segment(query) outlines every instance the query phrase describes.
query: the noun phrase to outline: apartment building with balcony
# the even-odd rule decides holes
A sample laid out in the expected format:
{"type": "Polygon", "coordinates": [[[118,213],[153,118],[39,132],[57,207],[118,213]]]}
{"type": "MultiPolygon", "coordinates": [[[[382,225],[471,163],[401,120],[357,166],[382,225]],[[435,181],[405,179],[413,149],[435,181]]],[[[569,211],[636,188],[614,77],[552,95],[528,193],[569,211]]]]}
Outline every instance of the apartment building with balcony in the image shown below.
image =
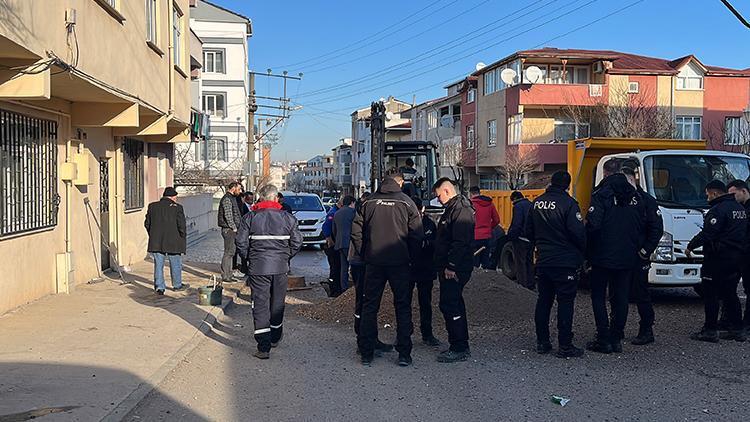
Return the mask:
{"type": "Polygon", "coordinates": [[[307,161],[303,171],[305,176],[305,192],[316,193],[323,196],[325,191],[329,190],[333,182],[333,170],[334,172],[333,156],[329,155],[317,155],[307,161]]]}
{"type": "Polygon", "coordinates": [[[438,177],[447,177],[456,178],[458,167],[463,165],[462,160],[462,93],[458,90],[462,86],[463,80],[445,87],[447,96],[436,99],[430,100],[415,106],[411,109],[412,129],[412,141],[430,142],[437,146],[437,150],[440,156],[440,165],[438,177]]]}
{"type": "Polygon", "coordinates": [[[333,184],[338,187],[342,194],[350,194],[353,192],[352,185],[352,176],[351,172],[352,158],[352,142],[351,138],[342,138],[339,145],[332,149],[333,165],[333,184]]]}
{"type": "MultiPolygon", "coordinates": [[[[371,112],[371,107],[367,107],[351,112],[352,130],[352,182],[354,193],[359,196],[366,191],[371,191],[371,160],[372,146],[370,122],[371,112]]],[[[411,127],[410,110],[414,105],[396,99],[392,96],[383,101],[387,114],[385,132],[385,141],[403,141],[411,139],[411,127]]]]}
{"type": "Polygon", "coordinates": [[[252,21],[247,17],[206,0],[192,0],[190,27],[202,41],[203,67],[200,81],[201,109],[210,117],[210,126],[208,136],[193,145],[193,151],[195,167],[221,179],[236,178],[241,177],[247,156],[246,152],[249,127],[249,51],[248,40],[252,35],[252,21]]]}
{"type": "Polygon", "coordinates": [[[696,57],[691,55],[672,60],[611,51],[545,48],[537,50],[519,51],[477,71],[471,76],[477,78],[477,86],[474,143],[480,186],[487,188],[504,188],[497,171],[509,155],[516,157],[532,157],[537,162],[539,172],[547,173],[565,168],[566,156],[565,141],[573,139],[594,136],[640,137],[650,133],[680,139],[707,139],[711,148],[730,149],[740,141],[737,134],[743,123],[741,117],[750,104],[750,72],[705,65],[696,57]],[[650,122],[652,128],[637,130],[612,120],[612,112],[631,117],[634,109],[659,123],[650,122]],[[608,122],[594,116],[610,115],[608,122]]]}
{"type": "Polygon", "coordinates": [[[147,257],[147,234],[143,226],[147,204],[160,198],[164,187],[171,185],[175,143],[188,142],[191,100],[188,24],[190,10],[188,0],[158,1],[84,0],[1,0],[0,5],[0,274],[0,314],[48,294],[70,292],[77,285],[102,276],[103,271],[118,267],[125,268],[147,257]]]}

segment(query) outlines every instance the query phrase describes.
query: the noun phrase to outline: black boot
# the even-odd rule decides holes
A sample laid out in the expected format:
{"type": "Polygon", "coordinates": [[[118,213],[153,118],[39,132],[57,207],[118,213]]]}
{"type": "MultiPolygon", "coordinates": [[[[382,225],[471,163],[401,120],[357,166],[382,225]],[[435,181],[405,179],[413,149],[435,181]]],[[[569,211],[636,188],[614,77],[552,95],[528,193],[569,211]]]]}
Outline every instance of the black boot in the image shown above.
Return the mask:
{"type": "Polygon", "coordinates": [[[726,332],[722,332],[718,337],[724,340],[734,340],[738,342],[742,342],[746,341],[746,337],[744,329],[731,329],[726,332]]]}
{"type": "Polygon", "coordinates": [[[655,342],[655,339],[651,327],[646,328],[642,326],[639,331],[638,336],[632,339],[631,342],[632,345],[646,345],[655,342]]]}
{"type": "Polygon", "coordinates": [[[536,348],[536,352],[539,354],[545,354],[549,353],[552,349],[552,344],[548,341],[544,341],[540,342],[537,342],[536,348]]]}
{"type": "Polygon", "coordinates": [[[612,353],[612,346],[610,343],[599,338],[594,339],[596,340],[591,341],[586,344],[586,348],[587,350],[599,353],[608,354],[612,353]]]}
{"type": "Polygon", "coordinates": [[[717,330],[709,330],[704,328],[700,331],[691,335],[690,338],[697,341],[701,341],[715,343],[719,343],[719,335],[717,330]]]}

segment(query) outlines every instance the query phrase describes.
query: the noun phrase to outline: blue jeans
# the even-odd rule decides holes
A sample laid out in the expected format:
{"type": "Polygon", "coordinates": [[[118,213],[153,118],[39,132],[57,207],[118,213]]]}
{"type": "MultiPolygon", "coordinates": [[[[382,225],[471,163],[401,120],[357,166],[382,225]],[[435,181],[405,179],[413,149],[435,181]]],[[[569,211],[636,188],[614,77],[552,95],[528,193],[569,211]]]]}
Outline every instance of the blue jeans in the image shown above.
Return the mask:
{"type": "Polygon", "coordinates": [[[152,253],[154,260],[154,286],[156,290],[166,290],[164,275],[164,268],[165,258],[168,257],[169,261],[172,284],[173,288],[177,289],[182,286],[182,279],[181,275],[182,267],[182,258],[180,254],[167,254],[156,252],[152,253]]]}

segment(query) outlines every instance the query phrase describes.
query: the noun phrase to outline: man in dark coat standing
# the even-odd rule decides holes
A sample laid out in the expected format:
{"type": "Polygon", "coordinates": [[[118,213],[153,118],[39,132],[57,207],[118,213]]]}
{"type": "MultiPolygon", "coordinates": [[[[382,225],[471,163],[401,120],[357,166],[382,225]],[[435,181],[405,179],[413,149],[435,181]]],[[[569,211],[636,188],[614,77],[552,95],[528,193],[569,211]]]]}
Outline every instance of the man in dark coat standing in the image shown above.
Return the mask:
{"type": "Polygon", "coordinates": [[[403,176],[398,173],[384,179],[377,192],[373,194],[363,203],[361,211],[355,217],[352,227],[351,241],[366,265],[365,286],[358,343],[361,354],[361,361],[364,366],[370,366],[373,360],[377,339],[377,317],[386,282],[390,285],[393,296],[397,327],[397,341],[396,348],[399,353],[399,366],[410,366],[412,362],[411,354],[412,346],[411,335],[413,330],[409,272],[409,266],[423,237],[423,231],[420,216],[412,200],[402,192],[403,176]]]}
{"type": "Polygon", "coordinates": [[[532,207],[532,203],[519,191],[512,191],[510,198],[513,204],[513,210],[511,223],[508,232],[508,240],[512,241],[513,255],[517,280],[519,284],[531,290],[535,289],[535,281],[532,268],[532,248],[528,238],[525,237],[524,232],[526,225],[527,218],[532,207]]]}
{"type": "Polygon", "coordinates": [[[332,228],[332,235],[334,242],[333,249],[339,253],[340,271],[340,293],[346,291],[349,287],[349,248],[351,236],[351,227],[356,213],[355,208],[355,201],[354,197],[350,195],[345,195],[342,200],[342,207],[335,213],[332,228]]]}
{"type": "Polygon", "coordinates": [[[242,273],[233,273],[233,262],[236,250],[235,240],[242,217],[237,198],[240,194],[241,185],[237,182],[232,182],[228,186],[225,194],[220,201],[218,213],[218,225],[221,229],[224,251],[222,258],[221,265],[222,281],[227,282],[234,282],[233,277],[241,277],[242,273]]]}
{"type": "Polygon", "coordinates": [[[440,285],[440,294],[439,307],[444,317],[449,340],[450,348],[438,356],[438,362],[449,363],[467,360],[470,355],[466,309],[462,293],[471,276],[473,268],[473,254],[470,247],[473,240],[475,227],[474,210],[469,200],[456,192],[456,187],[449,178],[440,178],[433,187],[438,199],[445,209],[438,222],[434,258],[440,285]]]}
{"type": "Polygon", "coordinates": [[[260,359],[269,359],[271,347],[277,347],[283,336],[283,321],[290,259],[301,249],[303,240],[296,218],[283,210],[278,202],[277,189],[274,185],[266,185],[259,191],[259,201],[251,212],[245,215],[240,225],[236,241],[237,248],[248,261],[249,272],[248,281],[252,290],[254,333],[257,344],[257,350],[253,355],[260,359]]]}
{"type": "Polygon", "coordinates": [[[157,294],[163,295],[166,288],[163,269],[165,261],[168,257],[173,289],[177,291],[189,287],[182,283],[181,273],[182,267],[182,261],[181,254],[186,253],[186,220],[182,205],[176,203],[178,192],[172,187],[166,187],[160,201],[149,204],[144,224],[149,236],[148,247],[148,252],[152,253],[154,260],[154,287],[157,294]]]}

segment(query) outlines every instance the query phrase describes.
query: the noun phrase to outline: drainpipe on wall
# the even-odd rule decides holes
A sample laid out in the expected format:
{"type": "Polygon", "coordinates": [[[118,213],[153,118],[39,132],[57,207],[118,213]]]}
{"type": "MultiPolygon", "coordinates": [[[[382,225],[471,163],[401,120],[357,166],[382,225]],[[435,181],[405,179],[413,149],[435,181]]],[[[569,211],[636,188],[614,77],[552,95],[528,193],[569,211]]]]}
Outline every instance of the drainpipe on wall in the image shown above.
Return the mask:
{"type": "Polygon", "coordinates": [[[174,64],[174,52],[173,35],[172,33],[174,24],[173,20],[174,14],[174,5],[172,2],[168,2],[169,5],[168,10],[168,60],[168,113],[172,115],[174,111],[173,104],[173,97],[174,91],[173,87],[174,81],[173,82],[174,64]]]}

